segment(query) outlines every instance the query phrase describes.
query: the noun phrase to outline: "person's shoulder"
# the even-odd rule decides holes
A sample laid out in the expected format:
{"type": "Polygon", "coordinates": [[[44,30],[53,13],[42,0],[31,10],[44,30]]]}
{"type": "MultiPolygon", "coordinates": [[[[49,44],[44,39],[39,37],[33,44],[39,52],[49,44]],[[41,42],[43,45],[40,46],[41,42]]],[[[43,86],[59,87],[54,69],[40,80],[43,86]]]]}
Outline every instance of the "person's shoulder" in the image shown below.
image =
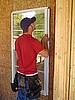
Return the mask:
{"type": "Polygon", "coordinates": [[[33,39],[34,43],[41,42],[39,40],[33,37],[33,39]]]}
{"type": "Polygon", "coordinates": [[[23,35],[22,37],[22,35],[20,36],[16,39],[16,42],[20,42],[18,41],[22,40],[23,35]]]}
{"type": "Polygon", "coordinates": [[[19,38],[21,38],[25,35],[23,34],[18,37],[19,38]]]}
{"type": "Polygon", "coordinates": [[[23,36],[24,35],[22,35],[18,37],[17,40],[21,39],[23,36]]]}

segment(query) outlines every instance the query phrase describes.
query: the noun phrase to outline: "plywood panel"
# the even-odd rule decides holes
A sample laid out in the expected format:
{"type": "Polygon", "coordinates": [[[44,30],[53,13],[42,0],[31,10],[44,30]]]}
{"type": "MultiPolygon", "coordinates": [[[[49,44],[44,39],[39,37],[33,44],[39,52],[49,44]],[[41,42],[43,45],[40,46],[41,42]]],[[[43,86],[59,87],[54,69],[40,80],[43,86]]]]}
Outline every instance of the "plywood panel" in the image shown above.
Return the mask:
{"type": "Polygon", "coordinates": [[[71,66],[70,79],[70,91],[69,96],[69,100],[75,100],[75,66],[71,66]]]}
{"type": "Polygon", "coordinates": [[[72,12],[73,10],[72,15],[72,39],[71,52],[71,62],[70,75],[70,87],[69,100],[75,100],[75,0],[73,0],[73,7],[72,12]]]}
{"type": "Polygon", "coordinates": [[[14,0],[13,3],[13,10],[20,10],[31,9],[40,7],[44,7],[47,6],[47,0],[19,0],[21,1],[17,0],[14,0]]]}
{"type": "Polygon", "coordinates": [[[71,54],[71,65],[73,66],[74,65],[75,67],[75,0],[73,0],[73,6],[72,19],[72,41],[71,54]]]}
{"type": "Polygon", "coordinates": [[[69,78],[69,69],[70,53],[70,43],[71,27],[71,1],[69,0],[56,0],[56,18],[55,22],[56,20],[55,31],[55,58],[54,73],[54,89],[53,100],[68,100],[68,94],[69,78]]]}
{"type": "Polygon", "coordinates": [[[0,18],[4,18],[9,17],[12,9],[12,0],[0,0],[0,18]]]}

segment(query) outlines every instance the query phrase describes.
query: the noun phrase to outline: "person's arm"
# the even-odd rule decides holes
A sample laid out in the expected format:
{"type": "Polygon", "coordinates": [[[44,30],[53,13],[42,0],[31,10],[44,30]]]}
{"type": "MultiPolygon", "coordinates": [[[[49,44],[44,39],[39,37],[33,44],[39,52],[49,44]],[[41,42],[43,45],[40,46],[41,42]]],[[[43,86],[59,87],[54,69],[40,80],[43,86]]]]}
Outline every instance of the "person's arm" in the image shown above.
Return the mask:
{"type": "Polygon", "coordinates": [[[48,57],[48,50],[46,49],[44,49],[40,52],[39,53],[40,55],[46,58],[48,57]]]}
{"type": "Polygon", "coordinates": [[[19,50],[18,39],[16,39],[15,44],[15,52],[16,60],[18,60],[18,55],[17,51],[19,50]]]}
{"type": "Polygon", "coordinates": [[[16,51],[15,52],[16,58],[18,61],[18,56],[16,51]]]}
{"type": "Polygon", "coordinates": [[[46,58],[47,58],[49,54],[48,53],[48,37],[46,35],[42,38],[41,42],[44,49],[40,52],[39,53],[40,55],[46,58]]]}

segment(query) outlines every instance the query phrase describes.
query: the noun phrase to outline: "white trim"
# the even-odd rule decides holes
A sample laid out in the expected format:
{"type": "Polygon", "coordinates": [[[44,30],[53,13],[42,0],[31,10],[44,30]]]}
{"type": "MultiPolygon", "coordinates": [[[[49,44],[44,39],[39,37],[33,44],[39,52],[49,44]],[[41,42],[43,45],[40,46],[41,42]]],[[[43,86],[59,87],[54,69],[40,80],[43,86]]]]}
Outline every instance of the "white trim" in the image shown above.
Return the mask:
{"type": "Polygon", "coordinates": [[[13,11],[12,14],[24,13],[27,12],[40,10],[48,9],[48,7],[40,7],[42,8],[37,8],[24,10],[17,11],[13,11]]]}
{"type": "MultiPolygon", "coordinates": [[[[47,91],[47,58],[45,58],[44,61],[44,94],[46,97],[47,91]]],[[[47,32],[48,29],[46,28],[48,28],[47,19],[48,21],[47,16],[47,9],[45,9],[45,34],[49,34],[47,32]]]]}
{"type": "Polygon", "coordinates": [[[13,84],[14,76],[14,71],[13,64],[14,66],[13,61],[13,15],[11,13],[11,54],[12,60],[11,58],[12,68],[12,82],[13,84]]]}
{"type": "Polygon", "coordinates": [[[33,74],[25,74],[18,71],[17,72],[19,73],[26,76],[33,76],[38,74],[38,72],[37,72],[33,74]]]}
{"type": "MultiPolygon", "coordinates": [[[[49,56],[47,59],[47,67],[48,65],[47,70],[47,94],[48,96],[49,88],[49,56]]],[[[48,38],[50,38],[50,34],[49,36],[50,32],[49,30],[50,30],[49,26],[50,16],[50,10],[48,8],[48,38]]],[[[48,50],[50,48],[49,41],[48,42],[48,50]]]]}
{"type": "MultiPolygon", "coordinates": [[[[36,31],[40,31],[44,32],[43,28],[42,30],[38,29],[39,30],[33,30],[36,31]]],[[[12,30],[16,32],[17,31],[23,31],[21,30],[12,30]]]]}
{"type": "MultiPolygon", "coordinates": [[[[44,94],[45,96],[48,95],[48,90],[49,92],[48,88],[49,84],[49,57],[47,58],[45,58],[44,63],[44,94]]],[[[45,9],[45,34],[48,34],[48,38],[49,36],[49,13],[50,15],[49,9],[45,9]]],[[[49,44],[48,42],[48,46],[49,48],[49,44]]]]}

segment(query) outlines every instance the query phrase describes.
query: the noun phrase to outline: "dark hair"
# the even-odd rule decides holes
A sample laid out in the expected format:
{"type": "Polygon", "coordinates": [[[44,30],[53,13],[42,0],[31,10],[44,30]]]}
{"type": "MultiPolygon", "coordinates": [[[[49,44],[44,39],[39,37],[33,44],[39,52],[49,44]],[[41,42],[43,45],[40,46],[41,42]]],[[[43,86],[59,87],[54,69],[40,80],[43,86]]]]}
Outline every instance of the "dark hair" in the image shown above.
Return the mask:
{"type": "Polygon", "coordinates": [[[23,30],[23,33],[25,33],[29,30],[27,29],[28,30],[23,30]]]}

